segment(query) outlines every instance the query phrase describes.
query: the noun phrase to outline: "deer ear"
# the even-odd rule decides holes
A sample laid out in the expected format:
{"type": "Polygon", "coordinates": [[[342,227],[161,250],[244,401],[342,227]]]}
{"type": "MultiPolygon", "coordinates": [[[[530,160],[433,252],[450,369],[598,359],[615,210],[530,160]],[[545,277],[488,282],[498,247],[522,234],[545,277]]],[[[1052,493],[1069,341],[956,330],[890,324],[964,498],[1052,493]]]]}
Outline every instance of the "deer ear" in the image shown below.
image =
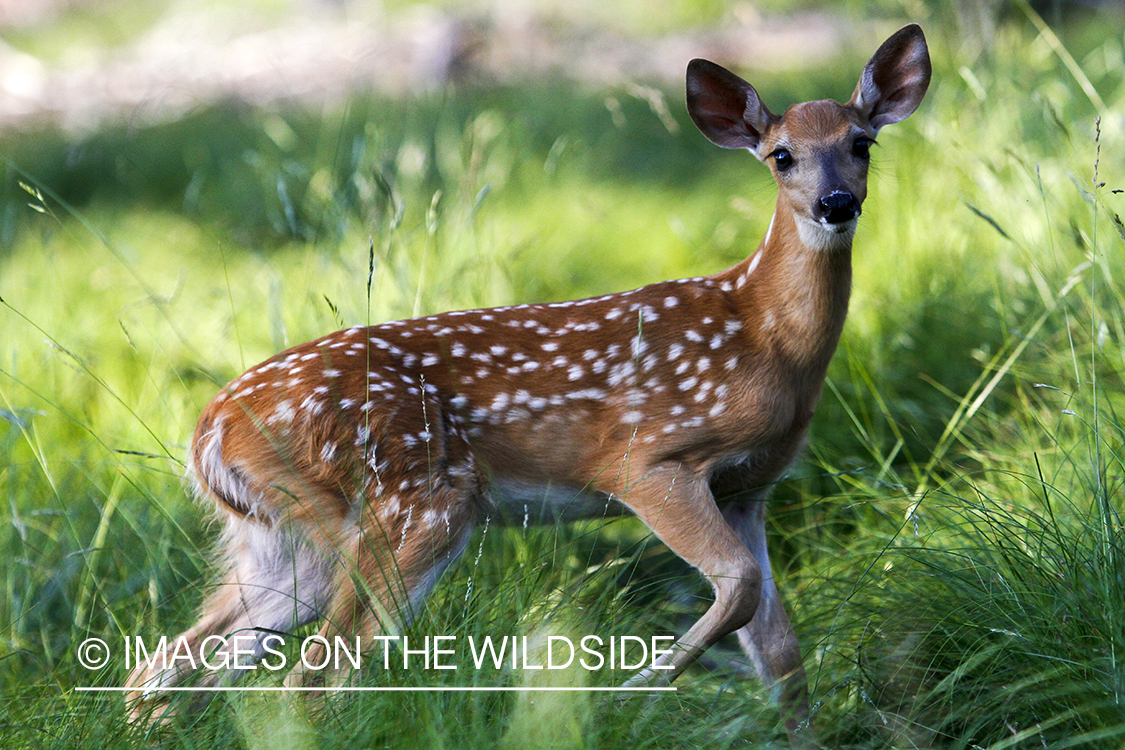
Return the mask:
{"type": "Polygon", "coordinates": [[[911,24],[902,28],[883,43],[866,65],[849,104],[862,113],[876,132],[885,125],[904,120],[917,109],[927,90],[931,76],[931,64],[924,35],[919,25],[911,24]]]}
{"type": "Polygon", "coordinates": [[[715,63],[695,58],[688,65],[686,78],[687,106],[690,116],[701,132],[713,143],[724,148],[744,148],[756,153],[764,132],[776,118],[762,103],[753,87],[748,83],[715,63]]]}

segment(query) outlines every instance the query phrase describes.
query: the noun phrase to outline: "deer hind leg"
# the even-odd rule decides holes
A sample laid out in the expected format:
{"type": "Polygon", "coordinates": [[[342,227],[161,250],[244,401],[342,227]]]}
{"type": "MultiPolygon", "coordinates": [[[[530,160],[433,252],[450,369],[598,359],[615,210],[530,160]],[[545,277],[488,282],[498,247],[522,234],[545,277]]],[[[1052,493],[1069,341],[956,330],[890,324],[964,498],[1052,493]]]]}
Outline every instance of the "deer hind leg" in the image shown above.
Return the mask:
{"type": "Polygon", "coordinates": [[[329,652],[340,637],[352,649],[358,637],[361,650],[372,650],[379,645],[372,637],[393,633],[409,623],[423,605],[440,576],[462,553],[472,530],[485,483],[457,415],[432,398],[416,412],[403,408],[379,430],[370,465],[375,471],[365,481],[362,507],[353,507],[338,546],[344,554],[344,563],[335,573],[333,596],[327,611],[327,619],[302,662],[289,674],[288,683],[297,686],[344,681],[349,675],[351,663],[329,652]]]}
{"type": "Polygon", "coordinates": [[[345,645],[353,651],[357,642],[363,651],[373,651],[379,644],[373,637],[397,634],[421,609],[441,574],[460,557],[472,532],[475,498],[461,489],[446,487],[429,491],[397,494],[364,510],[368,518],[347,551],[347,563],[336,571],[333,599],[329,605],[327,618],[302,660],[288,676],[288,685],[308,687],[323,684],[341,684],[350,676],[353,664],[338,648],[345,645]]]}
{"type": "Polygon", "coordinates": [[[756,613],[762,588],[762,574],[758,562],[722,517],[706,481],[677,467],[659,467],[628,488],[622,499],[672,551],[702,572],[715,589],[715,601],[705,613],[672,647],[671,654],[663,656],[651,668],[643,670],[627,682],[628,686],[671,682],[705,650],[726,635],[746,625],[756,613]]]}
{"type": "Polygon", "coordinates": [[[766,542],[765,520],[766,502],[741,503],[733,502],[722,506],[723,517],[757,559],[763,574],[760,605],[752,620],[737,631],[739,643],[754,665],[761,680],[771,691],[784,719],[787,732],[797,746],[799,733],[801,743],[811,741],[806,676],[801,656],[801,649],[773,579],[766,542]]]}
{"type": "MultiPolygon", "coordinates": [[[[223,551],[225,574],[203,604],[197,623],[170,642],[165,650],[150,655],[146,662],[137,665],[126,683],[137,690],[128,696],[131,718],[168,718],[171,714],[161,689],[189,682],[197,686],[213,686],[251,669],[267,652],[271,634],[285,633],[321,617],[329,600],[335,562],[316,551],[312,545],[292,528],[272,526],[255,520],[231,516],[228,520],[223,551]]],[[[202,698],[194,702],[197,706],[206,700],[202,698]]]]}

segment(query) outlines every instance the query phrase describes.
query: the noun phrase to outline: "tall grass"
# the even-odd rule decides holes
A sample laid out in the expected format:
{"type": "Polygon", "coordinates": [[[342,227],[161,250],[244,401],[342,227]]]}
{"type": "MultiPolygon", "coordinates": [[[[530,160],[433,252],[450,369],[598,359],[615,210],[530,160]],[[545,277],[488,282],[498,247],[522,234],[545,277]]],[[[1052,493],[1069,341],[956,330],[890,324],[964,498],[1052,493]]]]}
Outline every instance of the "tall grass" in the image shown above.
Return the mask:
{"type": "MultiPolygon", "coordinates": [[[[745,255],[765,230],[774,198],[766,175],[748,159],[707,148],[667,93],[680,127],[669,127],[647,101],[622,91],[587,94],[559,83],[511,90],[448,92],[411,102],[357,101],[342,115],[214,110],[174,126],[97,134],[76,153],[92,174],[124,152],[132,166],[108,182],[67,172],[60,156],[75,145],[35,138],[35,149],[11,148],[1,222],[0,515],[0,644],[0,719],[7,746],[134,747],[149,740],[126,725],[120,698],[73,692],[75,685],[122,685],[123,663],[93,673],[79,666],[74,649],[84,638],[177,632],[202,597],[211,531],[180,485],[185,444],[199,410],[223,382],[279,349],[345,325],[482,305],[569,298],[717,270],[745,255]]],[[[961,59],[951,30],[927,29],[939,71],[922,112],[883,135],[857,246],[854,308],[815,423],[808,457],[776,491],[774,553],[783,590],[806,649],[818,728],[831,747],[1099,747],[1120,745],[1123,641],[1122,425],[1125,324],[1121,259],[1122,39],[1105,35],[1077,62],[1107,103],[1098,137],[1097,108],[1049,38],[1019,17],[1001,29],[990,55],[961,59]]],[[[778,743],[777,717],[754,684],[736,678],[720,652],[712,662],[683,676],[680,692],[653,702],[476,694],[378,694],[333,702],[317,717],[283,699],[248,694],[214,702],[200,717],[172,723],[168,742],[187,747],[259,747],[266,735],[297,747],[727,747],[778,743]]],[[[671,633],[704,608],[708,593],[693,574],[631,523],[480,531],[410,633],[529,634],[591,630],[605,635],[671,633]]],[[[366,684],[515,684],[520,675],[478,673],[464,665],[455,673],[374,670],[366,684]]],[[[791,92],[790,99],[847,94],[859,61],[791,92]]],[[[787,95],[761,82],[769,106],[787,95]]]]}
{"type": "MultiPolygon", "coordinates": [[[[995,319],[979,348],[961,351],[983,363],[971,384],[957,389],[923,369],[918,376],[938,395],[939,429],[920,436],[927,444],[921,453],[911,445],[925,421],[885,387],[865,358],[848,357],[859,406],[841,395],[841,405],[868,454],[866,468],[833,477],[852,505],[823,511],[845,535],[827,537],[829,555],[846,544],[852,554],[799,574],[809,585],[828,589],[812,604],[821,627],[819,689],[836,743],[898,747],[1118,747],[1125,731],[1120,664],[1123,604],[1122,455],[1121,387],[1123,374],[1121,260],[1125,237],[1120,218],[1120,168],[1107,177],[1101,156],[1120,150],[1120,117],[1113,114],[1115,144],[1106,145],[1100,121],[1091,117],[1079,139],[1056,113],[1054,126],[1073,153],[1027,153],[1036,146],[995,125],[973,133],[977,145],[999,137],[1008,143],[973,165],[982,190],[951,193],[977,220],[972,273],[980,274],[982,257],[1001,272],[988,274],[992,302],[969,306],[962,314],[967,328],[995,319]]],[[[936,281],[950,308],[963,304],[962,276],[936,281]]],[[[956,250],[965,226],[942,227],[941,237],[956,250]]],[[[930,340],[944,350],[951,338],[947,330],[930,340]]],[[[1010,100],[990,88],[990,106],[1010,100]]],[[[934,325],[959,325],[949,315],[939,316],[934,325]]]]}

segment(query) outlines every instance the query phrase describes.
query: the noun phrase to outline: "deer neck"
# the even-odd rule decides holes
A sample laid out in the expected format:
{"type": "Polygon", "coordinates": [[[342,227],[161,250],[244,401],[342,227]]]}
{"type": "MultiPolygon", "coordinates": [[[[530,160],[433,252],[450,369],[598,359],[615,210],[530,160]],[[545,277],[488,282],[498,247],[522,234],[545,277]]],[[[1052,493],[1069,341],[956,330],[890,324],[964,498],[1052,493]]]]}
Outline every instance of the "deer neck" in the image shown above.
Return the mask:
{"type": "Polygon", "coordinates": [[[822,379],[839,340],[847,312],[851,287],[851,233],[838,236],[825,235],[823,229],[810,225],[802,226],[783,195],[779,201],[767,233],[753,255],[721,275],[730,285],[732,297],[742,316],[745,328],[758,339],[758,347],[778,353],[780,359],[816,380],[822,379]]]}

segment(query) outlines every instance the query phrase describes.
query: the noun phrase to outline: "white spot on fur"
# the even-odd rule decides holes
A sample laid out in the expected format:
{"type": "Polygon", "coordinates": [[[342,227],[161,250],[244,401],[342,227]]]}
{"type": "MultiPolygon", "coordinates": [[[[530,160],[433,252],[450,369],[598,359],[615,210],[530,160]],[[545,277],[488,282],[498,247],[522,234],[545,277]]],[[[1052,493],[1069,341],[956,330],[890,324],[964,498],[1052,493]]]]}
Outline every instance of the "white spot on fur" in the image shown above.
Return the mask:
{"type": "Polygon", "coordinates": [[[293,420],[295,413],[292,403],[288,400],[283,400],[276,405],[274,413],[266,420],[266,424],[273,424],[279,422],[288,423],[293,420]]]}
{"type": "Polygon", "coordinates": [[[323,408],[323,402],[315,398],[313,394],[309,394],[301,403],[300,407],[313,415],[319,414],[323,408]]]}
{"type": "Polygon", "coordinates": [[[604,390],[591,388],[572,392],[566,394],[566,398],[572,400],[587,399],[598,400],[605,399],[607,394],[604,390]]]}
{"type": "Polygon", "coordinates": [[[400,503],[397,495],[392,495],[380,511],[380,515],[387,517],[397,516],[400,510],[400,503]]]}
{"type": "Polygon", "coordinates": [[[635,366],[632,360],[627,360],[612,367],[607,377],[607,383],[611,386],[617,386],[635,373],[635,366]]]}
{"type": "Polygon", "coordinates": [[[748,276],[754,272],[758,266],[765,251],[759,251],[754,254],[748,265],[745,275],[748,276]]]}

